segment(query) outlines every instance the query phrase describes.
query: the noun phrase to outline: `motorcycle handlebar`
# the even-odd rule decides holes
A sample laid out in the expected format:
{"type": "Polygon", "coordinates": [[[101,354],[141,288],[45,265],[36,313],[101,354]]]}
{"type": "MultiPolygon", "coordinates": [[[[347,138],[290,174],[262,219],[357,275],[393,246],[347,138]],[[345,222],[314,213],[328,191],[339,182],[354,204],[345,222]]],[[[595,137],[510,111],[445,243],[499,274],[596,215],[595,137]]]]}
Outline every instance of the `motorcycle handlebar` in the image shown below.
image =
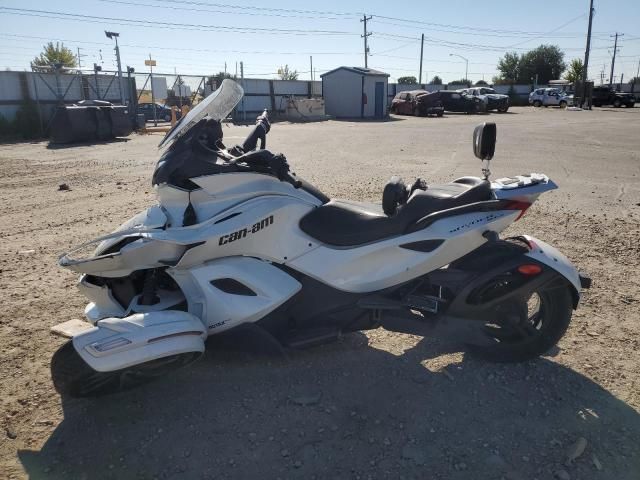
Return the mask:
{"type": "Polygon", "coordinates": [[[257,146],[258,140],[260,140],[260,149],[266,149],[266,135],[270,130],[270,123],[267,110],[265,109],[261,115],[257,117],[256,124],[243,143],[242,148],[244,152],[249,152],[255,150],[257,146]]]}
{"type": "Polygon", "coordinates": [[[280,154],[275,155],[266,150],[257,150],[245,154],[234,159],[234,162],[239,163],[244,163],[259,168],[266,169],[271,173],[276,175],[281,180],[289,183],[296,188],[301,188],[302,182],[296,178],[294,174],[291,173],[289,166],[284,155],[280,154]]]}

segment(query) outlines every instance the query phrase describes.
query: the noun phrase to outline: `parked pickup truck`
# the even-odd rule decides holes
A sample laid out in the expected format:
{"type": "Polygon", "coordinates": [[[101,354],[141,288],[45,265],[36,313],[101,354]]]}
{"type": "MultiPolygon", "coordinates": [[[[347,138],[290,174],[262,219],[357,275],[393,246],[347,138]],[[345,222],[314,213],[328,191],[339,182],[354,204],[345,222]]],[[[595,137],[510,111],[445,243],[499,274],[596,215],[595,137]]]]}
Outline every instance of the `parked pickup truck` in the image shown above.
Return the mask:
{"type": "Polygon", "coordinates": [[[611,105],[618,108],[624,105],[629,108],[634,107],[635,101],[634,94],[617,92],[611,89],[607,86],[599,86],[597,87],[593,87],[592,94],[592,105],[598,107],[607,105],[611,105]]]}
{"type": "Polygon", "coordinates": [[[465,89],[459,91],[466,93],[466,94],[485,99],[487,106],[487,110],[496,110],[502,113],[507,112],[509,108],[509,96],[502,94],[498,94],[493,88],[485,87],[474,87],[465,89]]]}

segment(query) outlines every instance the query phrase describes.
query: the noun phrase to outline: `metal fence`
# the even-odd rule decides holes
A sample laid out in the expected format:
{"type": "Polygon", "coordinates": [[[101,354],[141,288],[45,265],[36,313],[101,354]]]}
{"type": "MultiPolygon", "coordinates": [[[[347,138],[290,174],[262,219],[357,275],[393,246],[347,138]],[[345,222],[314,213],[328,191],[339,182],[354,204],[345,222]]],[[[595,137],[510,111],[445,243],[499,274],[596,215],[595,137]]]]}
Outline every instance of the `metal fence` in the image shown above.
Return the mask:
{"type": "MultiPolygon", "coordinates": [[[[27,102],[32,102],[36,107],[41,135],[46,135],[56,106],[75,103],[82,100],[103,100],[130,105],[132,116],[137,110],[138,103],[151,102],[151,75],[147,73],[124,72],[121,84],[117,71],[54,71],[46,72],[0,72],[0,115],[10,121],[14,119],[18,110],[27,102]]],[[[286,112],[287,99],[322,97],[322,81],[251,79],[236,79],[244,88],[245,96],[234,112],[235,121],[250,121],[265,108],[276,115],[286,112]]],[[[160,73],[153,72],[153,78],[163,80],[167,90],[154,100],[159,104],[183,106],[195,104],[217,88],[210,75],[188,75],[160,73]]],[[[526,104],[528,95],[534,89],[533,85],[495,85],[497,93],[510,94],[514,104],[526,104]]],[[[461,88],[465,85],[440,85],[424,84],[420,85],[388,84],[389,102],[398,92],[423,88],[430,91],[461,88]]],[[[621,91],[633,91],[633,85],[625,84],[616,86],[621,91]]]]}
{"type": "Polygon", "coordinates": [[[84,100],[104,100],[116,103],[121,103],[124,96],[126,104],[132,98],[131,93],[135,91],[135,84],[132,78],[124,77],[121,85],[117,72],[104,72],[100,73],[83,71],[63,72],[58,70],[47,72],[0,72],[0,114],[7,120],[13,120],[18,110],[28,102],[35,103],[39,122],[40,134],[45,135],[48,131],[56,107],[60,105],[71,104],[84,100]]]}

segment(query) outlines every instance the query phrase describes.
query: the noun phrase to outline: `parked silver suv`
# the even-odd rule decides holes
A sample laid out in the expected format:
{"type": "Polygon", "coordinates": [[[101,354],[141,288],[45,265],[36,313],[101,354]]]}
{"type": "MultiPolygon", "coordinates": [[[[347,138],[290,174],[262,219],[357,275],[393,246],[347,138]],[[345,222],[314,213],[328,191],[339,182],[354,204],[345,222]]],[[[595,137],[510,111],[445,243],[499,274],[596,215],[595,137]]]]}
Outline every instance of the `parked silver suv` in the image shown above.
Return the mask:
{"type": "Polygon", "coordinates": [[[530,104],[536,107],[546,106],[558,106],[561,108],[565,108],[573,105],[574,97],[557,88],[538,88],[529,94],[529,104],[530,104]]]}

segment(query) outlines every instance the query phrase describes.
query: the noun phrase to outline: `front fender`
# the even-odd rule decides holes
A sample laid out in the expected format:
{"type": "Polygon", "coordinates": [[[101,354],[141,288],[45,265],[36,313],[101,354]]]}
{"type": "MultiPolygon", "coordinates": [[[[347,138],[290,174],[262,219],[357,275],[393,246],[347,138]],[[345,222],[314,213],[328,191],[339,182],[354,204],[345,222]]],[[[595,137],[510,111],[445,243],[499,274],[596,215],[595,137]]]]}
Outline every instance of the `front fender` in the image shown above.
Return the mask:
{"type": "Polygon", "coordinates": [[[576,308],[580,298],[581,287],[589,288],[590,284],[590,280],[586,277],[582,276],[568,258],[557,249],[543,241],[531,236],[524,235],[521,237],[529,246],[529,251],[525,255],[548,266],[566,278],[573,287],[574,292],[574,308],[576,308]]]}
{"type": "Polygon", "coordinates": [[[204,341],[207,335],[205,325],[195,316],[183,311],[161,311],[157,312],[139,313],[123,318],[108,318],[98,321],[96,326],[73,337],[72,341],[75,349],[81,357],[92,369],[102,372],[118,370],[156,359],[176,354],[192,352],[204,352],[204,341]]]}

